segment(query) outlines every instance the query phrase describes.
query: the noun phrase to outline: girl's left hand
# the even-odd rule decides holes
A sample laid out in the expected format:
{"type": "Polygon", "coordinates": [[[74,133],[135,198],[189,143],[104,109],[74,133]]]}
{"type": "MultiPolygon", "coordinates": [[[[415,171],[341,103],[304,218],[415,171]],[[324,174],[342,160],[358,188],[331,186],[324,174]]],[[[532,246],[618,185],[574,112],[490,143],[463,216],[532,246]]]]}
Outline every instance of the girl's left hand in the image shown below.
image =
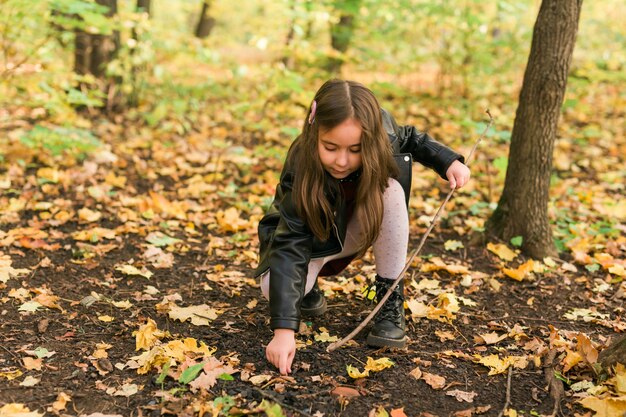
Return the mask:
{"type": "Polygon", "coordinates": [[[455,160],[450,166],[446,172],[446,176],[450,184],[451,189],[460,188],[464,186],[469,180],[470,176],[470,172],[469,168],[458,160],[455,160]]]}

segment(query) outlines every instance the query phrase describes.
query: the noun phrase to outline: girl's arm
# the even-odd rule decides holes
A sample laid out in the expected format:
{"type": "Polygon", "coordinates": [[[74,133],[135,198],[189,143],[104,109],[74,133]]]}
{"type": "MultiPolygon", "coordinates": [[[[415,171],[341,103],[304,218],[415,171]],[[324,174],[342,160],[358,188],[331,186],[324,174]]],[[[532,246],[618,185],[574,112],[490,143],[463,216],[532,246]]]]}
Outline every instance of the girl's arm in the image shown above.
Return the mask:
{"type": "MultiPolygon", "coordinates": [[[[414,126],[402,126],[398,128],[398,135],[399,149],[401,153],[410,153],[415,161],[419,162],[425,166],[434,170],[444,179],[450,180],[449,174],[449,170],[456,160],[462,165],[464,161],[464,157],[446,146],[436,141],[426,133],[419,132],[414,126]]],[[[456,163],[454,167],[460,167],[456,163]]],[[[457,172],[456,168],[453,172],[457,172]]]]}

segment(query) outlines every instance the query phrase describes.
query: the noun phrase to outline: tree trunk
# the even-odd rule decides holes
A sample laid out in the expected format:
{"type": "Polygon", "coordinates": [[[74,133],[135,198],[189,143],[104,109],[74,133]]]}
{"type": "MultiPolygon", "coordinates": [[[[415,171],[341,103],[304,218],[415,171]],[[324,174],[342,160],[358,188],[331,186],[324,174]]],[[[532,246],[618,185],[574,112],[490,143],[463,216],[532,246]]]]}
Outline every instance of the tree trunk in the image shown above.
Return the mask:
{"type": "Polygon", "coordinates": [[[204,0],[203,3],[199,21],[195,32],[195,36],[202,39],[208,37],[214,27],[216,22],[215,18],[214,18],[209,15],[210,5],[210,0],[204,0]]]}
{"type": "Polygon", "coordinates": [[[148,14],[149,16],[151,13],[151,0],[137,0],[137,9],[138,11],[142,11],[148,14]]]}
{"type": "Polygon", "coordinates": [[[559,115],[565,92],[568,73],[577,32],[582,0],[543,0],[535,24],[529,59],[525,73],[513,129],[504,189],[496,210],[486,224],[487,233],[501,238],[507,241],[516,236],[523,236],[522,251],[536,259],[557,254],[547,213],[553,151],[559,115]]]}
{"type": "MultiPolygon", "coordinates": [[[[118,31],[114,31],[113,35],[91,35],[91,46],[90,69],[91,73],[98,78],[104,78],[106,71],[106,66],[115,55],[120,46],[120,35],[118,31]]],[[[101,5],[107,6],[109,10],[106,15],[109,17],[114,16],[117,12],[117,0],[96,0],[97,3],[101,5]]]]}
{"type": "MultiPolygon", "coordinates": [[[[355,18],[361,5],[361,0],[336,0],[334,8],[340,12],[339,22],[331,27],[331,45],[333,49],[338,52],[340,56],[344,54],[348,50],[354,30],[355,18]]],[[[339,72],[344,60],[340,57],[330,57],[326,69],[330,72],[339,72]]]]}
{"type": "Polygon", "coordinates": [[[77,30],[75,33],[74,67],[74,71],[76,74],[83,75],[87,74],[89,71],[89,64],[91,52],[91,47],[90,36],[86,33],[82,31],[77,30]]]}
{"type": "Polygon", "coordinates": [[[614,367],[617,363],[621,363],[622,365],[626,366],[626,336],[621,336],[612,342],[609,347],[601,351],[598,357],[598,361],[602,367],[602,371],[609,375],[612,367],[614,367]]]}

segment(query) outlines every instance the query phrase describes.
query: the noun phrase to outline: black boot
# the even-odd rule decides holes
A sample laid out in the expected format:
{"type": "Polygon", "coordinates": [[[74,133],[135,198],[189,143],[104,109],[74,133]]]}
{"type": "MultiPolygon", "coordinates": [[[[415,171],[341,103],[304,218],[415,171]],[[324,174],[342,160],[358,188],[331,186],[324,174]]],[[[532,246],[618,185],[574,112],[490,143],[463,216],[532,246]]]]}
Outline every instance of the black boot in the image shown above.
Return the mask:
{"type": "Polygon", "coordinates": [[[302,301],[300,308],[302,316],[309,317],[318,316],[323,314],[327,309],[327,304],[323,292],[319,289],[317,281],[314,286],[309,293],[305,295],[302,301]]]}
{"type": "MultiPolygon", "coordinates": [[[[404,285],[402,279],[374,318],[374,324],[367,338],[367,344],[376,347],[390,347],[403,348],[406,343],[405,325],[404,304],[404,285]]],[[[378,304],[395,280],[383,278],[377,275],[376,278],[376,300],[378,304]]]]}

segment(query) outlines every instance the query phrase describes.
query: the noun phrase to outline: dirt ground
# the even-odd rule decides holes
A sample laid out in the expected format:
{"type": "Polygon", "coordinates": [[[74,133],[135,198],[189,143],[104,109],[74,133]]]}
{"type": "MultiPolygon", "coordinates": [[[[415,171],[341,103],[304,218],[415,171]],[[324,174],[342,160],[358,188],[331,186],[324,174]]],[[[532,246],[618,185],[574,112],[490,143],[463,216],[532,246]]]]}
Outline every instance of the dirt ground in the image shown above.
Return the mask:
{"type": "MultiPolygon", "coordinates": [[[[222,178],[199,151],[155,145],[150,153],[143,153],[139,139],[116,144],[116,153],[128,152],[118,162],[64,169],[56,183],[35,159],[23,172],[13,166],[14,185],[4,191],[0,243],[5,279],[0,281],[0,407],[19,403],[38,415],[207,416],[230,415],[311,416],[524,416],[551,415],[556,407],[546,379],[563,384],[565,392],[557,398],[560,416],[591,415],[578,404],[579,394],[570,388],[574,382],[595,380],[590,365],[583,360],[573,363],[568,355],[589,340],[600,351],[622,327],[624,286],[603,271],[574,267],[568,253],[544,270],[517,281],[502,275],[503,261],[483,245],[470,245],[468,218],[460,214],[447,217],[433,231],[419,258],[407,273],[407,314],[409,343],[404,350],[375,350],[365,345],[367,328],[348,345],[328,354],[329,336],[343,337],[353,330],[374,307],[360,294],[374,274],[370,253],[338,276],[320,281],[330,307],[325,316],[304,322],[292,374],[282,378],[264,358],[264,346],[269,342],[268,305],[252,276],[257,243],[255,229],[261,203],[257,194],[272,195],[263,172],[273,166],[236,154],[239,159],[224,166],[222,178]],[[137,347],[136,333],[151,319],[164,334],[160,343],[190,338],[209,347],[225,372],[199,389],[181,380],[182,363],[175,369],[156,362],[142,374],[133,363],[144,350],[137,347]],[[171,317],[171,302],[181,306],[207,305],[218,313],[203,325],[171,317]],[[363,370],[368,359],[390,358],[394,365],[357,379],[348,376],[347,365],[363,370]],[[224,186],[204,189],[196,174],[208,181],[233,181],[239,188],[224,186]],[[130,273],[123,266],[147,267],[154,274],[149,277],[130,273]],[[164,232],[180,241],[150,240],[154,232],[164,232]],[[446,265],[459,265],[468,269],[461,274],[453,268],[433,267],[437,258],[446,265]],[[591,308],[592,314],[565,317],[567,312],[591,308]],[[464,244],[456,250],[445,250],[444,245],[454,240],[464,244]],[[145,252],[162,248],[157,264],[145,252]],[[240,217],[226,218],[230,206],[237,207],[240,217]],[[422,301],[429,314],[419,314],[414,306],[422,301]],[[182,216],[177,200],[190,204],[182,216]],[[26,207],[11,212],[19,197],[26,207]],[[556,353],[554,368],[545,359],[556,353]],[[77,233],[87,230],[95,234],[86,238],[77,233]],[[96,210],[104,215],[96,221],[92,216],[96,210]],[[33,299],[44,305],[33,308],[33,299]]],[[[411,249],[416,247],[426,227],[418,215],[429,201],[419,199],[419,210],[411,209],[411,249]]],[[[507,265],[514,269],[527,261],[521,255],[507,265]]],[[[428,192],[435,206],[444,194],[428,192]]],[[[199,357],[192,355],[183,359],[186,367],[199,357]]],[[[11,414],[6,409],[0,416],[32,414],[11,414]]]]}
{"type": "MultiPolygon", "coordinates": [[[[471,295],[477,306],[463,308],[457,320],[450,324],[424,319],[409,322],[408,331],[410,341],[405,350],[377,351],[365,345],[366,330],[356,337],[357,344],[326,353],[326,343],[317,342],[298,350],[292,376],[282,379],[264,359],[264,346],[272,336],[267,326],[268,306],[253,285],[232,285],[210,282],[211,290],[201,288],[209,282],[197,272],[219,264],[217,259],[205,260],[206,254],[190,251],[177,259],[177,266],[171,270],[157,271],[149,282],[163,294],[181,293],[189,305],[209,303],[228,307],[210,326],[198,326],[171,320],[155,311],[153,300],[137,301],[130,313],[99,302],[87,307],[78,302],[93,291],[110,298],[123,299],[142,293],[145,282],[144,278],[127,279],[112,271],[115,264],[138,253],[139,241],[124,239],[93,270],[72,263],[72,251],[10,250],[17,268],[33,268],[46,256],[53,262],[50,266],[33,270],[32,274],[21,279],[29,287],[49,286],[63,300],[60,304],[64,311],[54,309],[28,314],[18,311],[16,300],[4,298],[2,307],[0,369],[22,368],[24,352],[42,346],[55,353],[40,370],[29,371],[41,380],[33,387],[19,386],[20,378],[1,381],[0,403],[24,403],[32,410],[46,410],[62,391],[72,398],[65,415],[116,414],[127,416],[194,415],[193,406],[200,398],[232,397],[242,410],[251,410],[264,399],[281,405],[285,415],[365,416],[382,405],[387,411],[400,408],[409,416],[427,415],[448,416],[467,409],[466,415],[497,416],[502,410],[509,390],[510,408],[523,411],[525,415],[550,414],[554,404],[547,391],[544,370],[531,364],[524,369],[514,369],[508,386],[506,374],[488,376],[488,368],[443,352],[456,352],[468,355],[508,348],[506,342],[489,347],[475,343],[474,337],[479,334],[521,326],[529,338],[544,339],[550,325],[572,331],[584,331],[594,339],[611,333],[605,327],[563,320],[562,311],[582,305],[589,292],[585,285],[556,276],[531,282],[507,283],[497,292],[481,287],[471,295]],[[220,380],[209,392],[194,393],[184,390],[168,395],[162,394],[181,385],[170,378],[161,386],[154,381],[159,374],[137,375],[134,371],[114,369],[111,365],[135,355],[134,322],[150,317],[175,337],[192,337],[218,349],[216,355],[234,355],[256,373],[271,375],[273,383],[257,386],[243,381],[235,374],[233,380],[220,380]],[[390,358],[396,366],[355,381],[346,375],[346,364],[358,365],[369,356],[390,358]],[[87,359],[98,342],[110,343],[105,376],[87,359]],[[129,397],[108,395],[98,388],[98,381],[108,387],[121,385],[130,379],[142,388],[129,397]],[[446,386],[438,391],[408,373],[419,365],[422,370],[445,378],[446,386]],[[472,403],[462,402],[444,392],[454,389],[477,393],[472,403]],[[348,398],[332,395],[337,386],[354,388],[359,395],[348,398]],[[443,341],[435,334],[440,331],[452,334],[452,340],[443,341]],[[104,324],[95,318],[105,313],[115,319],[104,324]],[[253,300],[259,300],[253,308],[246,307],[253,300]]],[[[372,306],[354,295],[344,295],[331,291],[329,312],[309,324],[314,328],[325,327],[331,335],[345,335],[358,325],[372,306]]],[[[476,249],[467,254],[475,270],[493,270],[487,251],[476,249]]],[[[563,416],[582,411],[567,392],[561,403],[563,416]]],[[[442,273],[437,277],[446,285],[459,285],[449,273],[442,273]]],[[[359,272],[358,262],[343,275],[347,278],[359,272]]],[[[436,237],[426,249],[426,253],[437,253],[436,237]]],[[[1,292],[6,293],[19,282],[12,282],[1,292]]],[[[251,277],[251,269],[240,269],[244,276],[251,277]]],[[[332,289],[332,278],[322,286],[332,289]]]]}

